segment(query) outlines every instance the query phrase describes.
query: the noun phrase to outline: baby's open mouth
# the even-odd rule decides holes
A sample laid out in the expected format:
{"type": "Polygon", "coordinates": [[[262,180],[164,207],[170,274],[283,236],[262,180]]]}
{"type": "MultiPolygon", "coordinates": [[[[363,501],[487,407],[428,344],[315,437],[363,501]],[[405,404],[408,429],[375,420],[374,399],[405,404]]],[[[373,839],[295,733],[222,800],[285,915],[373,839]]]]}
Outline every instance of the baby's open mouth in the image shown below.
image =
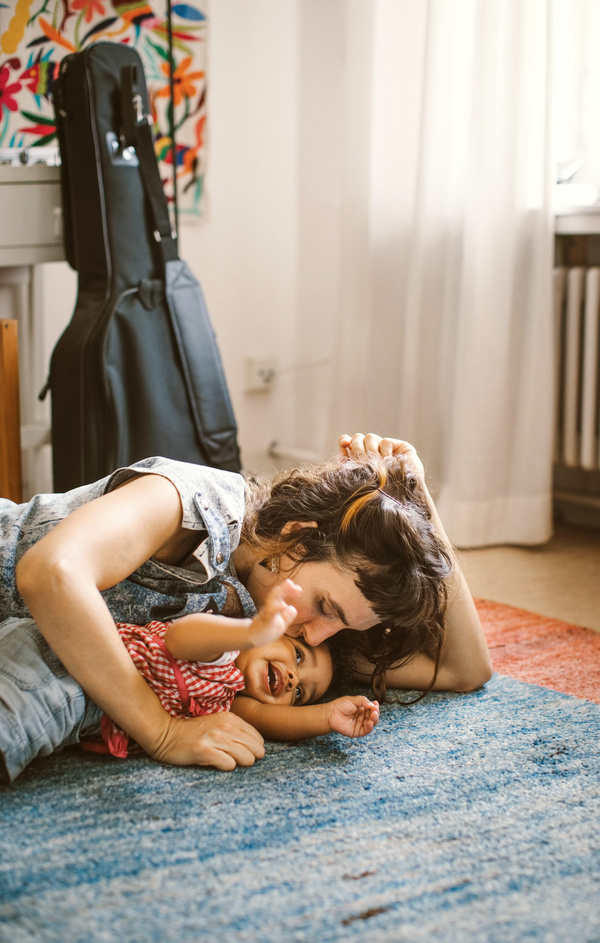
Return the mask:
{"type": "Polygon", "coordinates": [[[268,687],[271,695],[276,696],[279,694],[283,686],[283,680],[280,671],[270,661],[267,666],[267,677],[268,687]]]}

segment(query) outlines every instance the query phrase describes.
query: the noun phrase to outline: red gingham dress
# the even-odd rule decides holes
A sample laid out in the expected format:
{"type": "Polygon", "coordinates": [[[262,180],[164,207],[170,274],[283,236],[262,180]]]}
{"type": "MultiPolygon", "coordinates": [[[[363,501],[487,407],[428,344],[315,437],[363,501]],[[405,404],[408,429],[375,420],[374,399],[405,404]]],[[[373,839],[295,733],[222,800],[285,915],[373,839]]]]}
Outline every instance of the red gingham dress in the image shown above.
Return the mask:
{"type": "MultiPolygon", "coordinates": [[[[151,622],[144,627],[123,623],[116,624],[119,634],[138,670],[148,682],[167,712],[177,717],[192,717],[230,710],[234,696],[244,689],[244,677],[234,663],[239,651],[226,652],[218,661],[209,664],[175,659],[165,646],[164,639],[169,623],[151,622]]],[[[125,758],[134,742],[104,714],[101,720],[102,737],[112,754],[125,758]]]]}

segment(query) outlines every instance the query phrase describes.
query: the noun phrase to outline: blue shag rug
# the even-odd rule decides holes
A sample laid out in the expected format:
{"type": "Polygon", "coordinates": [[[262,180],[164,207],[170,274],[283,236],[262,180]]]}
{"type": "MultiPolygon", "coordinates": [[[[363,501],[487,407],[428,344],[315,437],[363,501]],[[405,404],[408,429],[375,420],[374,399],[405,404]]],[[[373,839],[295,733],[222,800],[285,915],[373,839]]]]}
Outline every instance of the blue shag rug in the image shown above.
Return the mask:
{"type": "Polygon", "coordinates": [[[5,943],[140,943],[218,941],[368,941],[468,943],[598,943],[600,939],[600,705],[496,675],[482,691],[467,695],[436,694],[410,709],[384,704],[379,726],[371,736],[355,742],[333,735],[298,744],[268,744],[266,758],[253,768],[232,773],[164,767],[143,758],[122,761],[70,751],[37,762],[13,785],[0,788],[0,939],[5,943]]]}

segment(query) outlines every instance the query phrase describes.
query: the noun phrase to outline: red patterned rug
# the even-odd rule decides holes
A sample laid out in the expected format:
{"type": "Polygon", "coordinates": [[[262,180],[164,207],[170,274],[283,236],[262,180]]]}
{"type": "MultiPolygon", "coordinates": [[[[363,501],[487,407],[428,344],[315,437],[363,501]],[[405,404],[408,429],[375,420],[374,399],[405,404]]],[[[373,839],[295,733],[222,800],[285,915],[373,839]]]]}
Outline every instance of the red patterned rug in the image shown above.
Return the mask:
{"type": "Polygon", "coordinates": [[[600,633],[499,603],[477,599],[476,604],[488,642],[494,670],[520,681],[535,684],[600,704],[600,633]]]}

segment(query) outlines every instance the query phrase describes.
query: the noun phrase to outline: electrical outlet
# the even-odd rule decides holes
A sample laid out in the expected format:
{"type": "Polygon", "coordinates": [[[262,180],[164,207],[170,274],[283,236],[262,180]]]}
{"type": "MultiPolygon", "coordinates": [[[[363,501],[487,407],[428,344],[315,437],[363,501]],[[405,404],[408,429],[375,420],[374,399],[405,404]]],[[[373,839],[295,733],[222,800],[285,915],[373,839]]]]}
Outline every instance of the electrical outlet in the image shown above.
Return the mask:
{"type": "Polygon", "coordinates": [[[272,357],[245,358],[245,392],[265,391],[273,388],[277,376],[278,366],[278,362],[276,357],[272,357]]]}

